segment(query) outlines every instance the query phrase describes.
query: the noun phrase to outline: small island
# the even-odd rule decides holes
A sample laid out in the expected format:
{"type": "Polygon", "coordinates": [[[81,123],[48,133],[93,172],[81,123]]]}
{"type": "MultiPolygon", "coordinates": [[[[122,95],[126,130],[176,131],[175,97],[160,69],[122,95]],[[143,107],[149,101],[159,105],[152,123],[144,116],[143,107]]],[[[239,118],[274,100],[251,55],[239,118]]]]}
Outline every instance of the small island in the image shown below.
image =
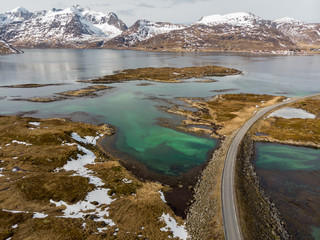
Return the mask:
{"type": "Polygon", "coordinates": [[[241,71],[235,69],[209,65],[210,66],[196,67],[191,67],[177,68],[171,67],[155,68],[151,67],[134,69],[128,69],[117,72],[112,75],[107,75],[99,78],[86,81],[80,81],[78,82],[99,83],[112,83],[124,81],[140,80],[144,80],[160,82],[175,83],[179,83],[182,79],[199,78],[206,77],[221,76],[234,75],[241,74],[241,71]]]}
{"type": "MultiPolygon", "coordinates": [[[[43,103],[47,103],[51,102],[60,101],[72,98],[87,97],[95,97],[100,96],[101,92],[107,90],[114,88],[110,86],[100,85],[93,85],[87,87],[75,90],[71,90],[58,93],[54,94],[53,96],[43,97],[33,97],[25,99],[15,99],[13,100],[20,101],[39,102],[43,103]]],[[[16,86],[13,87],[16,88],[16,86]]],[[[4,86],[7,87],[9,86],[4,86]]]]}

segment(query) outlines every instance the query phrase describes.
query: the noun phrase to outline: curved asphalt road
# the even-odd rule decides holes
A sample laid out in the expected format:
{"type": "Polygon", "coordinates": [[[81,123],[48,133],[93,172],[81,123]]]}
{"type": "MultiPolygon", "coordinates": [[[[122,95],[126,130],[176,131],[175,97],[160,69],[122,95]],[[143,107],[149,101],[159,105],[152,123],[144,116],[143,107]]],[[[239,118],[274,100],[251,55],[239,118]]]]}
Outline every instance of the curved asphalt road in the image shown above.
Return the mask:
{"type": "MultiPolygon", "coordinates": [[[[290,103],[302,99],[303,98],[296,98],[270,106],[266,107],[262,109],[258,112],[248,121],[244,124],[235,137],[229,148],[225,161],[222,179],[222,185],[221,189],[222,199],[222,210],[224,226],[225,238],[228,240],[241,240],[242,238],[239,228],[237,213],[235,205],[234,179],[235,165],[238,149],[241,142],[244,136],[253,124],[258,120],[265,114],[274,109],[282,105],[290,103]]],[[[320,94],[317,94],[304,97],[305,98],[315,96],[320,94]]]]}

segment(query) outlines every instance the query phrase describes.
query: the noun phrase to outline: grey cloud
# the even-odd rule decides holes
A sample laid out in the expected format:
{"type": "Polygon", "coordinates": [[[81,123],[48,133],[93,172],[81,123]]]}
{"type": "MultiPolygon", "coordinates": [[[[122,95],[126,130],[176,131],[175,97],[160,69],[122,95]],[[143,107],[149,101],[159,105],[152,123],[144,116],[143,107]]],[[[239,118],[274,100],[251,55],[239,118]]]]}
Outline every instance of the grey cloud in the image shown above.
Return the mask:
{"type": "Polygon", "coordinates": [[[145,3],[140,3],[136,6],[140,7],[147,8],[156,8],[156,6],[145,3]]]}
{"type": "Polygon", "coordinates": [[[94,4],[90,4],[90,6],[95,7],[107,7],[111,5],[108,3],[96,3],[94,4]]]}
{"type": "Polygon", "coordinates": [[[129,16],[130,15],[134,15],[134,14],[133,10],[119,10],[116,12],[120,15],[125,15],[129,16]]]}
{"type": "Polygon", "coordinates": [[[194,3],[198,2],[211,1],[209,0],[168,0],[166,1],[171,2],[172,5],[176,5],[186,3],[194,3]]]}
{"type": "Polygon", "coordinates": [[[51,8],[62,8],[63,9],[68,7],[66,4],[60,1],[56,3],[51,5],[51,8]]]}

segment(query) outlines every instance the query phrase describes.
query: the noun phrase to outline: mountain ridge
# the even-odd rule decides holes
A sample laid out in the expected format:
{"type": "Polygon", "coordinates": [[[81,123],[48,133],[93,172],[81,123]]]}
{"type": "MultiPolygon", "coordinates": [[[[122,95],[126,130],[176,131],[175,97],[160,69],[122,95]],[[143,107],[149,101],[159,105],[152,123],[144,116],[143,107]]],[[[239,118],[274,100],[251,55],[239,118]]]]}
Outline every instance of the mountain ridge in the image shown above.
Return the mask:
{"type": "Polygon", "coordinates": [[[155,22],[143,19],[138,20],[129,28],[114,12],[106,13],[91,10],[78,5],[64,9],[54,9],[31,12],[24,8],[20,7],[0,15],[0,38],[17,47],[24,48],[103,48],[166,51],[230,51],[285,50],[301,48],[320,48],[320,23],[305,23],[299,20],[288,17],[275,20],[266,20],[247,12],[239,12],[222,15],[218,14],[204,16],[198,21],[187,25],[164,22],[155,22]]]}

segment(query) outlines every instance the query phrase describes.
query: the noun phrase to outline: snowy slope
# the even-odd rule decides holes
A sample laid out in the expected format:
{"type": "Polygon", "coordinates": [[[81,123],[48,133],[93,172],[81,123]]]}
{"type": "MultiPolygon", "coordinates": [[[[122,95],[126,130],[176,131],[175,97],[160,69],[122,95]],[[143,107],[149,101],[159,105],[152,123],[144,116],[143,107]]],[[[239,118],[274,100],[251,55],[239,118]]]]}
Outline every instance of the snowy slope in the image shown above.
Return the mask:
{"type": "Polygon", "coordinates": [[[258,23],[262,23],[263,21],[264,20],[259,17],[258,17],[251,13],[241,12],[236,12],[238,13],[234,13],[223,15],[219,15],[219,14],[207,16],[201,18],[200,21],[199,21],[194,24],[202,24],[210,26],[216,25],[220,25],[225,24],[235,26],[249,27],[253,27],[258,23]]]}
{"type": "Polygon", "coordinates": [[[33,13],[31,13],[26,9],[22,7],[18,7],[9,12],[8,12],[4,14],[0,14],[0,25],[5,24],[7,24],[13,22],[20,22],[28,19],[33,16],[33,13]]]}
{"type": "Polygon", "coordinates": [[[27,10],[23,8],[18,8],[10,12],[0,15],[0,37],[18,46],[24,46],[28,47],[33,46],[40,46],[42,45],[50,47],[63,47],[71,43],[86,41],[108,40],[120,34],[127,29],[126,25],[113,13],[106,14],[82,8],[79,6],[75,6],[64,10],[60,9],[54,9],[47,11],[42,11],[31,13],[27,10]]]}
{"type": "Polygon", "coordinates": [[[278,19],[274,21],[273,22],[277,29],[292,40],[295,43],[299,46],[303,46],[307,45],[311,46],[320,47],[320,25],[319,23],[315,24],[306,23],[299,20],[287,17],[279,19],[278,19]]]}
{"type": "Polygon", "coordinates": [[[138,20],[126,31],[122,33],[122,34],[108,42],[108,45],[115,46],[119,45],[128,46],[132,46],[138,43],[158,35],[168,33],[172,31],[184,29],[186,27],[185,25],[175,24],[164,22],[156,22],[145,20],[138,20]]]}
{"type": "Polygon", "coordinates": [[[130,28],[128,32],[132,31],[131,32],[131,36],[139,41],[142,41],[159,34],[167,33],[172,31],[182,29],[186,26],[169,23],[159,22],[154,22],[146,20],[139,20],[131,27],[130,28]]]}
{"type": "Polygon", "coordinates": [[[285,18],[281,18],[273,21],[275,23],[279,25],[282,24],[287,24],[298,25],[305,24],[305,23],[299,20],[293,18],[287,17],[283,17],[285,18]]]}

